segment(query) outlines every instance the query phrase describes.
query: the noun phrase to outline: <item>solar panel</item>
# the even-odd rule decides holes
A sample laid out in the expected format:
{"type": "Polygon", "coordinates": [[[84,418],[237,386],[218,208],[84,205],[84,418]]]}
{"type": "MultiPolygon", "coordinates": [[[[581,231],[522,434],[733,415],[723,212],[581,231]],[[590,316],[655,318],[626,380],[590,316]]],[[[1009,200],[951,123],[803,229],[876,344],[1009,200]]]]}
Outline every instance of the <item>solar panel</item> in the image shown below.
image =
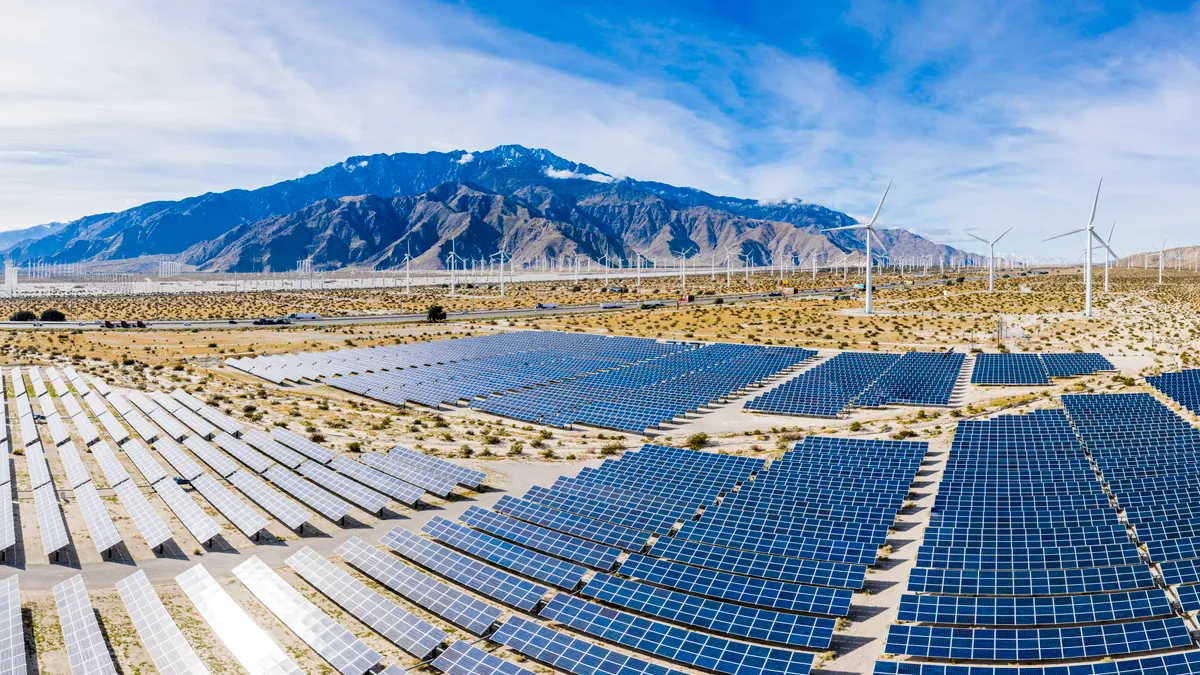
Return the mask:
{"type": "Polygon", "coordinates": [[[873,675],[1121,675],[1192,675],[1200,671],[1200,651],[1193,650],[1184,652],[1117,661],[1110,661],[1064,665],[1011,667],[952,665],[903,661],[881,660],[876,662],[873,675]]]}
{"type": "Polygon", "coordinates": [[[113,486],[114,491],[137,528],[150,547],[156,547],[171,539],[173,535],[141,491],[132,480],[126,480],[113,486]]]}
{"type": "Polygon", "coordinates": [[[75,395],[69,392],[60,392],[60,399],[61,399],[69,417],[74,417],[80,414],[83,410],[78,400],[75,395]]]}
{"type": "Polygon", "coordinates": [[[152,446],[175,470],[185,480],[192,480],[203,473],[203,469],[172,440],[164,438],[160,440],[152,446]]]}
{"type": "Polygon", "coordinates": [[[204,406],[195,412],[202,418],[223,432],[233,434],[241,434],[244,430],[245,426],[230,417],[209,406],[204,406]]]}
{"type": "Polygon", "coordinates": [[[485,596],[527,611],[532,610],[549,591],[546,587],[536,584],[503,570],[478,562],[442,545],[427,540],[415,534],[399,528],[394,528],[381,538],[381,543],[408,559],[447,578],[466,586],[485,596]]]}
{"type": "Polygon", "coordinates": [[[1168,616],[1173,613],[1164,591],[1155,590],[1087,595],[1022,598],[915,595],[906,594],[900,599],[898,621],[981,626],[1044,626],[1155,618],[1168,616]]]}
{"type": "Polygon", "coordinates": [[[101,440],[98,430],[85,413],[71,418],[71,420],[85,445],[90,446],[101,440]]]}
{"type": "Polygon", "coordinates": [[[479,600],[402,563],[393,557],[369,545],[358,537],[353,537],[337,548],[337,554],[347,562],[400,595],[440,617],[477,635],[484,635],[502,615],[502,610],[479,600]]]}
{"type": "Polygon", "coordinates": [[[92,542],[98,553],[102,554],[106,551],[121,543],[122,539],[94,485],[90,481],[76,487],[74,491],[75,497],[82,511],[92,542]]]}
{"type": "Polygon", "coordinates": [[[449,675],[534,675],[531,671],[524,669],[516,664],[489,653],[460,640],[455,642],[432,662],[433,667],[449,675]]]}
{"type": "Polygon", "coordinates": [[[884,653],[957,660],[1016,661],[1035,661],[1107,657],[1194,646],[1184,619],[1174,618],[1147,621],[1074,627],[1007,630],[891,625],[884,653]]]}
{"type": "Polygon", "coordinates": [[[125,420],[145,442],[153,444],[162,434],[157,427],[135,410],[130,410],[121,414],[125,420]]]}
{"type": "Polygon", "coordinates": [[[153,485],[154,489],[190,533],[202,544],[209,541],[222,532],[219,524],[199,507],[173,480],[161,480],[153,485]]]}
{"type": "Polygon", "coordinates": [[[316,607],[256,556],[254,556],[233,568],[234,575],[273,613],[307,644],[343,675],[361,675],[381,663],[382,656],[316,607]]]}
{"type": "Polygon", "coordinates": [[[22,675],[26,673],[26,660],[24,634],[18,576],[14,574],[0,583],[0,672],[7,674],[22,675]]]}
{"type": "Polygon", "coordinates": [[[261,474],[268,470],[275,462],[239,440],[227,434],[222,433],[212,439],[214,444],[256,472],[261,474]]]}
{"type": "Polygon", "coordinates": [[[561,593],[555,595],[538,615],[559,622],[578,630],[627,647],[681,663],[731,675],[783,674],[806,675],[811,669],[815,656],[811,653],[740,642],[659,622],[624,612],[608,610],[597,604],[561,593]]]}
{"type": "Polygon", "coordinates": [[[170,396],[189,409],[195,411],[199,411],[204,405],[203,403],[187,392],[180,388],[178,388],[170,392],[170,396]]]}
{"type": "Polygon", "coordinates": [[[184,441],[184,445],[216,472],[221,478],[226,478],[239,469],[238,465],[227,456],[214,447],[207,441],[191,434],[184,441]]]}
{"type": "MultiPolygon", "coordinates": [[[[917,568],[910,571],[908,591],[953,595],[1002,595],[1023,596],[1040,595],[1044,596],[1149,589],[1156,585],[1148,565],[1131,565],[1114,567],[1055,570],[956,570],[917,568]]],[[[1173,583],[1164,568],[1164,577],[1169,585],[1173,583]]]]}
{"type": "Polygon", "coordinates": [[[68,482],[71,487],[75,488],[84,483],[89,482],[91,478],[86,469],[73,443],[68,442],[58,448],[59,456],[61,462],[67,475],[68,482]]]}
{"type": "Polygon", "coordinates": [[[51,436],[53,444],[56,446],[62,445],[70,440],[70,434],[65,423],[57,412],[51,412],[46,419],[46,424],[51,436]]]}
{"type": "Polygon", "coordinates": [[[301,455],[287,448],[269,436],[256,429],[246,430],[241,437],[244,441],[289,469],[295,469],[306,459],[301,455]]]}
{"type": "Polygon", "coordinates": [[[92,377],[91,380],[92,385],[99,391],[101,395],[108,396],[112,390],[106,382],[98,377],[92,377]]]}
{"type": "Polygon", "coordinates": [[[27,447],[35,443],[40,443],[40,437],[31,414],[19,417],[19,425],[23,444],[27,447]]]}
{"type": "Polygon", "coordinates": [[[267,526],[267,520],[239,499],[211,476],[207,474],[201,474],[192,480],[192,484],[203,497],[242,532],[247,536],[253,538],[267,526]]]}
{"type": "Polygon", "coordinates": [[[442,643],[447,636],[444,632],[367,587],[308,547],[287,558],[287,564],[309,583],[377,632],[409,653],[421,659],[429,657],[442,643]]]}
{"type": "Polygon", "coordinates": [[[502,625],[490,639],[528,657],[575,675],[684,675],[680,672],[642,659],[609,649],[549,628],[514,615],[502,625]]]}
{"type": "Polygon", "coordinates": [[[105,395],[106,399],[123,417],[134,411],[134,406],[123,396],[115,392],[105,395]]]}
{"type": "Polygon", "coordinates": [[[865,582],[866,566],[791,558],[737,550],[716,545],[666,538],[659,538],[651,549],[649,555],[690,565],[742,575],[822,586],[853,589],[862,589],[865,582]]]}
{"type": "Polygon", "coordinates": [[[459,518],[462,522],[475,528],[525,547],[602,570],[610,570],[615,566],[620,550],[549,530],[472,506],[459,518]]]}
{"type": "Polygon", "coordinates": [[[649,533],[569,513],[505,495],[493,508],[498,512],[518,519],[568,534],[627,550],[634,551],[641,551],[649,537],[649,533]]]}
{"type": "Polygon", "coordinates": [[[364,453],[359,458],[360,462],[370,467],[378,470],[444,498],[448,496],[454,488],[455,484],[452,479],[432,474],[422,469],[413,467],[389,456],[376,453],[364,453]]]}
{"type": "Polygon", "coordinates": [[[596,574],[582,590],[582,595],[605,603],[676,623],[719,633],[786,645],[824,649],[829,647],[837,622],[832,618],[820,618],[745,606],[713,600],[623,579],[605,574],[596,574]]]}
{"type": "Polygon", "coordinates": [[[737,575],[720,571],[699,568],[632,553],[617,571],[621,575],[644,580],[654,584],[708,597],[787,611],[797,611],[834,616],[844,616],[848,614],[852,593],[849,589],[823,587],[737,575]]]}
{"type": "Polygon", "coordinates": [[[181,442],[190,435],[188,430],[168,412],[158,407],[154,407],[147,414],[169,437],[177,442],[181,442]]]}
{"type": "Polygon", "coordinates": [[[56,489],[52,483],[46,483],[34,489],[35,506],[44,555],[51,555],[68,546],[70,542],[65,523],[58,501],[56,489]]]}
{"type": "Polygon", "coordinates": [[[390,498],[347,478],[324,466],[309,459],[299,466],[298,471],[315,483],[350,502],[359,506],[369,513],[379,514],[390,502],[390,498]]]}
{"type": "Polygon", "coordinates": [[[210,671],[188,643],[163,604],[143,571],[140,570],[118,582],[116,586],[137,632],[159,672],[169,675],[208,675],[210,671]]]}
{"type": "MultiPolygon", "coordinates": [[[[6,495],[0,498],[0,551],[5,551],[16,545],[16,524],[14,508],[14,504],[10,497],[6,495]]],[[[4,660],[2,652],[0,652],[0,665],[2,665],[4,660]]],[[[2,487],[7,490],[12,485],[6,483],[2,487]]]]}
{"type": "Polygon", "coordinates": [[[88,392],[82,395],[82,399],[89,409],[97,416],[98,416],[108,411],[107,407],[102,399],[96,394],[92,392],[88,392]]]}
{"type": "Polygon", "coordinates": [[[578,586],[587,570],[581,566],[553,558],[476,531],[440,517],[435,517],[424,526],[423,532],[455,548],[505,568],[569,591],[578,586]]]}
{"type": "Polygon", "coordinates": [[[321,464],[327,464],[337,456],[334,452],[288,429],[281,427],[274,427],[271,431],[271,437],[294,450],[321,464]]]}
{"type": "Polygon", "coordinates": [[[289,528],[297,530],[311,518],[311,513],[294,501],[271,488],[263,481],[251,473],[244,470],[239,470],[228,476],[228,480],[253,501],[289,528]]]}
{"type": "Polygon", "coordinates": [[[325,491],[313,484],[303,479],[279,465],[274,465],[263,475],[271,482],[306,505],[332,521],[339,521],[349,513],[352,507],[349,503],[325,491]]]}
{"type": "Polygon", "coordinates": [[[120,445],[130,438],[126,429],[113,415],[110,411],[105,410],[102,414],[98,415],[99,421],[114,442],[120,445]]]}
{"type": "Polygon", "coordinates": [[[203,438],[210,439],[220,430],[186,407],[181,407],[170,412],[187,427],[203,438]]]}
{"type": "Polygon", "coordinates": [[[52,587],[72,675],[105,674],[116,674],[116,670],[91,604],[82,576],[78,574],[52,587]]]}
{"type": "Polygon", "coordinates": [[[147,448],[138,441],[132,439],[121,447],[148,483],[152,485],[166,478],[167,474],[161,465],[153,457],[147,448]]]}
{"type": "Polygon", "coordinates": [[[481,471],[462,466],[441,458],[435,457],[401,446],[395,446],[388,452],[388,456],[415,467],[435,474],[449,476],[458,484],[476,490],[486,478],[486,474],[481,471]]]}
{"type": "Polygon", "coordinates": [[[111,487],[129,479],[129,475],[108,444],[102,440],[90,447],[92,454],[105,476],[107,482],[111,487]]]}
{"type": "Polygon", "coordinates": [[[161,407],[172,413],[183,408],[182,404],[164,392],[158,390],[147,392],[146,395],[161,407]]]}
{"type": "MultiPolygon", "coordinates": [[[[0,485],[11,483],[12,477],[12,471],[9,442],[5,441],[0,441],[0,485]]],[[[3,419],[0,417],[0,426],[3,426],[3,419]]],[[[4,405],[1,401],[0,405],[4,405]]]]}
{"type": "Polygon", "coordinates": [[[202,565],[197,565],[176,577],[176,582],[196,607],[200,614],[239,663],[251,675],[305,675],[302,671],[266,633],[256,625],[253,621],[221,587],[202,565]]]}
{"type": "Polygon", "coordinates": [[[398,502],[410,506],[415,506],[424,493],[422,489],[359,463],[345,456],[337,456],[330,462],[329,467],[361,483],[389,496],[398,502]]]}

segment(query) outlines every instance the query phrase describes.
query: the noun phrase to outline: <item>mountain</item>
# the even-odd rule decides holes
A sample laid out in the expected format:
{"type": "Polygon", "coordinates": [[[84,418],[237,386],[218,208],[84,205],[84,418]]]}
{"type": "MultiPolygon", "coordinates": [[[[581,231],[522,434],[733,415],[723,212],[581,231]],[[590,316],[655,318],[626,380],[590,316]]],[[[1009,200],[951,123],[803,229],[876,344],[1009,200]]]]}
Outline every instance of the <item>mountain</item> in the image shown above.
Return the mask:
{"type": "MultiPolygon", "coordinates": [[[[73,221],[31,241],[19,242],[8,251],[15,261],[38,259],[55,262],[108,261],[167,255],[207,270],[291,270],[297,261],[310,256],[319,268],[359,265],[382,268],[399,265],[409,252],[421,267],[443,267],[451,249],[467,259],[483,259],[503,247],[518,261],[554,261],[579,254],[600,261],[607,251],[613,261],[631,265],[638,253],[658,259],[684,254],[706,260],[726,255],[726,247],[757,264],[775,263],[781,255],[798,262],[814,254],[822,261],[840,261],[845,253],[862,250],[862,235],[856,231],[822,234],[820,230],[854,223],[848,215],[800,201],[768,204],[659,183],[613,177],[587,165],[568,161],[545,150],[506,145],[488,151],[358,156],[303,177],[257,189],[205,194],[177,201],[152,202],[118,213],[98,214],[73,221]]],[[[905,230],[880,231],[891,256],[949,258],[973,255],[930,242],[905,230]]]]}
{"type": "Polygon", "coordinates": [[[63,223],[50,223],[52,224],[40,225],[3,231],[0,231],[0,249],[9,248],[26,241],[31,241],[56,233],[67,226],[63,223]]]}

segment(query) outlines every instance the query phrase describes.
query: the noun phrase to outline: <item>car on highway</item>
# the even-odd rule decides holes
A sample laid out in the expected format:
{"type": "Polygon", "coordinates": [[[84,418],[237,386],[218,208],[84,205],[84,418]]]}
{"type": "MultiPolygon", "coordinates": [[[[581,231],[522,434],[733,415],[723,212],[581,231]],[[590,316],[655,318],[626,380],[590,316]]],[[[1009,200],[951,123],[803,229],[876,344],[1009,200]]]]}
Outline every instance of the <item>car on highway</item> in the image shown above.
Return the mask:
{"type": "Polygon", "coordinates": [[[134,325],[138,328],[146,328],[147,324],[142,320],[137,320],[134,325]]]}
{"type": "Polygon", "coordinates": [[[129,328],[132,326],[131,325],[128,321],[122,320],[119,323],[119,327],[122,328],[129,328]]]}
{"type": "Polygon", "coordinates": [[[115,327],[113,323],[110,321],[107,320],[103,321],[103,328],[108,328],[110,329],[115,327]]]}

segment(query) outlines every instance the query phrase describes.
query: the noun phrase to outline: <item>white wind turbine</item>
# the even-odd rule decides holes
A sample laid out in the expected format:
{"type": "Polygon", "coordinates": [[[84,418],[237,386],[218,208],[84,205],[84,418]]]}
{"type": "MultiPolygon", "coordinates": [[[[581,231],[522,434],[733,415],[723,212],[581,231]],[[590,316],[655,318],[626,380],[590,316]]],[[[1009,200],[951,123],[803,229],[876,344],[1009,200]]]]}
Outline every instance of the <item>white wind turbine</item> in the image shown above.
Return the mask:
{"type": "Polygon", "coordinates": [[[1094,230],[1094,220],[1103,178],[1099,182],[1088,222],[1086,227],[1070,231],[1043,241],[1048,241],[1082,232],[1086,233],[1085,258],[1084,272],[1085,276],[1085,307],[1084,316],[1093,317],[1092,252],[1095,242],[1097,242],[1114,256],[1119,257],[1094,230]]]}
{"type": "Polygon", "coordinates": [[[994,245],[1000,241],[1007,233],[1011,231],[1011,227],[993,240],[989,241],[969,232],[966,233],[973,238],[986,244],[989,246],[989,293],[994,292],[994,276],[995,266],[994,245]]]}
{"type": "Polygon", "coordinates": [[[1112,225],[1110,228],[1110,234],[1106,242],[1105,278],[1105,282],[1104,291],[1105,295],[1109,294],[1109,273],[1111,256],[1107,246],[1111,244],[1112,237],[1115,230],[1115,225],[1116,221],[1114,220],[1112,225]]]}
{"type": "Polygon", "coordinates": [[[729,246],[723,246],[726,256],[725,264],[727,276],[726,288],[731,288],[731,262],[733,255],[732,251],[729,246]]]}
{"type": "MultiPolygon", "coordinates": [[[[866,266],[865,293],[865,314],[870,315],[873,309],[872,280],[872,272],[873,262],[872,251],[873,227],[877,219],[887,195],[890,190],[891,183],[890,181],[872,217],[868,223],[822,230],[828,232],[857,229],[865,229],[865,243],[867,261],[866,266]]],[[[879,243],[880,249],[884,248],[881,241],[879,243]]]]}

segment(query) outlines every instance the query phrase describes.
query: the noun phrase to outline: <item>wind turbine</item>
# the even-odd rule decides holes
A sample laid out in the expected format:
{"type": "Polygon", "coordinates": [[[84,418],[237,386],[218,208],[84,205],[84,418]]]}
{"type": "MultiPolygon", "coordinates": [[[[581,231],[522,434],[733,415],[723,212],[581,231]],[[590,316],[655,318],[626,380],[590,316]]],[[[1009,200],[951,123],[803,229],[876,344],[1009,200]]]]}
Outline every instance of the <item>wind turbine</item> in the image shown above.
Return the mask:
{"type": "Polygon", "coordinates": [[[1110,228],[1110,234],[1106,242],[1105,278],[1105,287],[1104,291],[1105,295],[1109,294],[1109,277],[1110,259],[1111,257],[1106,245],[1111,245],[1111,241],[1114,233],[1116,220],[1114,220],[1112,225],[1110,228]]]}
{"type": "MultiPolygon", "coordinates": [[[[877,219],[887,195],[890,190],[891,183],[890,181],[872,217],[868,223],[827,229],[822,232],[828,232],[857,229],[865,229],[866,255],[867,259],[866,268],[865,290],[866,294],[865,305],[865,315],[871,315],[873,307],[872,284],[872,269],[873,265],[872,250],[873,227],[877,219]]],[[[884,248],[881,241],[880,248],[884,248]]]]}
{"type": "Polygon", "coordinates": [[[1045,240],[1048,241],[1082,232],[1086,233],[1087,242],[1084,248],[1085,252],[1085,264],[1084,268],[1085,280],[1085,317],[1093,317],[1092,290],[1093,286],[1092,279],[1092,257],[1093,241],[1097,242],[1112,254],[1116,255],[1107,244],[1094,230],[1094,220],[1100,192],[1102,185],[1102,177],[1099,182],[1088,222],[1086,227],[1070,231],[1045,240]]]}
{"type": "Polygon", "coordinates": [[[727,275],[727,280],[726,287],[729,288],[731,287],[731,260],[733,255],[731,249],[727,246],[723,246],[724,250],[726,254],[726,259],[725,264],[727,275]]]}
{"type": "Polygon", "coordinates": [[[450,296],[455,296],[456,280],[455,271],[457,262],[459,259],[456,253],[456,243],[455,238],[452,238],[452,252],[448,258],[451,266],[450,291],[450,296]]]}
{"type": "Polygon", "coordinates": [[[504,264],[507,258],[512,259],[502,247],[498,252],[490,255],[489,258],[498,258],[499,262],[500,290],[500,297],[505,297],[505,289],[504,264]]]}
{"type": "Polygon", "coordinates": [[[1004,237],[1007,233],[1011,231],[1011,227],[995,239],[991,241],[986,240],[974,234],[967,232],[968,236],[989,245],[989,293],[994,292],[994,274],[995,268],[994,245],[1004,237]]]}

